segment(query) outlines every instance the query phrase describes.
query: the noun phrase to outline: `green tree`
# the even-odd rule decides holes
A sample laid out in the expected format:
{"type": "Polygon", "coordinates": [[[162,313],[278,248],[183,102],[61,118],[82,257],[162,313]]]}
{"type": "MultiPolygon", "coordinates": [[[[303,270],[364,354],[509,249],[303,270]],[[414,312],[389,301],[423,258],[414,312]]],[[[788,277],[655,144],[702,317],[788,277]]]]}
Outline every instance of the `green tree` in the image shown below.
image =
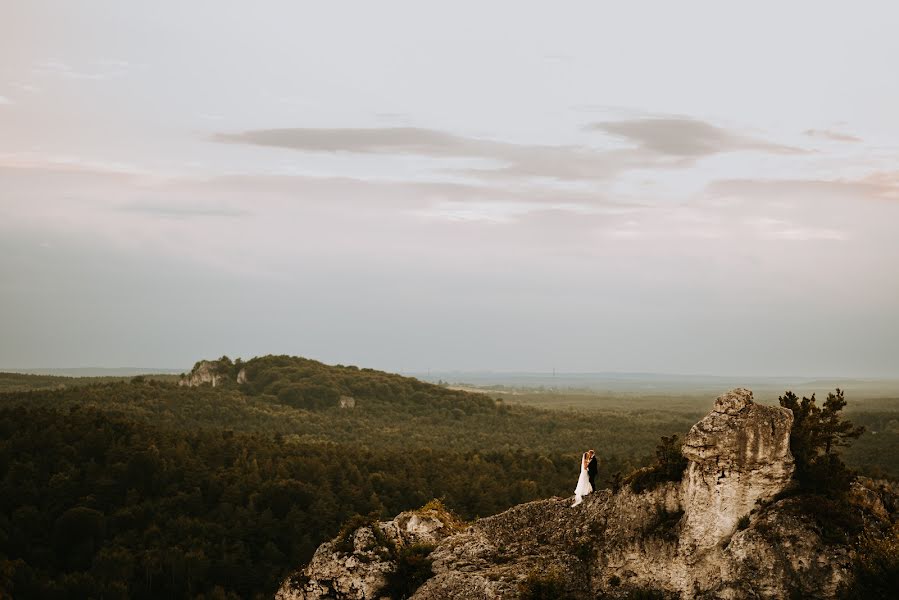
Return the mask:
{"type": "Polygon", "coordinates": [[[852,474],[838,456],[837,448],[848,446],[852,440],[861,436],[865,429],[854,425],[840,414],[846,403],[843,391],[837,388],[835,393],[829,393],[822,407],[818,406],[814,395],[800,399],[791,390],[779,397],[779,405],[792,411],[794,419],[790,437],[790,443],[796,466],[795,477],[805,487],[813,491],[828,492],[832,494],[840,494],[847,491],[852,479],[852,474]]]}

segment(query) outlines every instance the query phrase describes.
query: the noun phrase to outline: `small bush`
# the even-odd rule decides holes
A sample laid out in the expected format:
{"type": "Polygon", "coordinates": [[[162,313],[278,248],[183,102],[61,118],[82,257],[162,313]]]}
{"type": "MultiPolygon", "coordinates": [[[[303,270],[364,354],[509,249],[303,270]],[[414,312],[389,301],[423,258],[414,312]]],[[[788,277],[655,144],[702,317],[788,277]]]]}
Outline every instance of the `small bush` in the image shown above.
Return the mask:
{"type": "Polygon", "coordinates": [[[354,543],[355,535],[358,529],[367,527],[370,528],[377,544],[386,548],[392,550],[392,544],[377,525],[377,515],[371,514],[369,515],[355,515],[349,518],[342,526],[338,534],[334,547],[338,552],[347,553],[352,553],[354,550],[354,543]]]}
{"type": "Polygon", "coordinates": [[[638,470],[627,477],[624,483],[629,485],[634,492],[640,492],[653,489],[668,481],[680,481],[687,466],[688,460],[683,456],[677,434],[669,437],[663,435],[656,449],[656,458],[653,464],[638,470]]]}
{"type": "Polygon", "coordinates": [[[821,530],[821,537],[824,542],[838,544],[847,543],[862,531],[864,525],[861,515],[843,498],[835,499],[815,494],[803,494],[798,497],[800,507],[803,512],[814,518],[821,530]]]}
{"type": "Polygon", "coordinates": [[[520,600],[567,600],[570,596],[565,589],[563,577],[556,570],[551,570],[546,572],[531,571],[523,582],[519,585],[520,600]]]}
{"type": "Polygon", "coordinates": [[[380,592],[380,596],[387,596],[394,600],[403,600],[412,596],[423,583],[433,576],[432,561],[429,556],[435,547],[431,544],[413,544],[399,550],[396,557],[396,568],[385,575],[386,583],[380,592]]]}
{"type": "Polygon", "coordinates": [[[463,530],[468,524],[455,513],[445,506],[441,499],[432,499],[419,509],[414,512],[425,517],[429,513],[434,514],[445,526],[450,532],[455,533],[463,530]]]}
{"type": "Polygon", "coordinates": [[[854,580],[852,584],[842,590],[841,597],[848,600],[885,600],[895,598],[899,585],[899,525],[894,525],[891,530],[883,532],[871,532],[861,535],[857,543],[853,566],[854,580]]]}
{"type": "Polygon", "coordinates": [[[750,515],[743,515],[738,521],[737,526],[737,530],[740,531],[747,529],[750,523],[750,515]]]}
{"type": "Polygon", "coordinates": [[[594,550],[593,544],[588,540],[584,540],[577,543],[574,548],[574,554],[580,561],[587,562],[593,556],[594,550]]]}

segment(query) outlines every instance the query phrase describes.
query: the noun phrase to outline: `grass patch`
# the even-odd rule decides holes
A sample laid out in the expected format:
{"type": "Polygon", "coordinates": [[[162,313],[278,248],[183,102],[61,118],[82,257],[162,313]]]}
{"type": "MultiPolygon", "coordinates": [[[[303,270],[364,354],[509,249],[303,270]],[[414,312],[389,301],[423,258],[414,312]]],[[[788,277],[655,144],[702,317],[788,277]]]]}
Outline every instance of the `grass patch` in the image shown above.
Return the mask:
{"type": "Polygon", "coordinates": [[[464,520],[451,510],[439,499],[432,499],[420,508],[413,512],[421,516],[433,516],[439,519],[447,529],[449,533],[456,533],[464,530],[468,525],[464,520]]]}
{"type": "Polygon", "coordinates": [[[566,600],[571,598],[566,589],[562,575],[557,570],[553,569],[545,572],[534,570],[529,573],[526,578],[519,586],[520,600],[566,600]]]}

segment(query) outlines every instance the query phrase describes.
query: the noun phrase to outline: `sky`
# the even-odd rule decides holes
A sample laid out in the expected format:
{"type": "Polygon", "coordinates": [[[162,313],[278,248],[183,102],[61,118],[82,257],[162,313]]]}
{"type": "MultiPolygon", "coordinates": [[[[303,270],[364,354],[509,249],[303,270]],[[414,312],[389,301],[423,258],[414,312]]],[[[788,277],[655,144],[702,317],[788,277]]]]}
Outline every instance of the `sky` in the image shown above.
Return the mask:
{"type": "Polygon", "coordinates": [[[0,4],[0,367],[188,367],[201,358],[282,353],[394,371],[466,370],[899,377],[899,37],[894,34],[899,11],[893,2],[627,2],[157,2],[11,0],[0,4]]]}

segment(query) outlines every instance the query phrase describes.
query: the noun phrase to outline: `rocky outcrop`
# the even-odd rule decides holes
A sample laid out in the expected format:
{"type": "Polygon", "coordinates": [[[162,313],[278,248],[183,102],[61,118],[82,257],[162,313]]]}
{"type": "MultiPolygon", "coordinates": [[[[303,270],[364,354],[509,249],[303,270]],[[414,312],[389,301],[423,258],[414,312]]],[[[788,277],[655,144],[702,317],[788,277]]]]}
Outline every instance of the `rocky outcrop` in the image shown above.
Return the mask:
{"type": "MultiPolygon", "coordinates": [[[[437,515],[425,518],[409,512],[389,521],[357,529],[351,550],[330,541],[319,548],[310,564],[285,582],[277,596],[278,600],[377,599],[386,574],[395,568],[394,554],[379,550],[374,529],[399,545],[425,540],[436,545],[430,555],[433,574],[411,597],[416,600],[520,598],[535,586],[551,587],[573,599],[624,598],[638,590],[655,590],[676,598],[769,599],[793,597],[832,598],[851,575],[851,552],[848,546],[822,540],[822,526],[805,512],[798,497],[777,499],[790,484],[794,464],[788,444],[793,415],[788,409],[754,404],[750,390],[736,389],[718,398],[712,411],[690,430],[682,450],[689,463],[682,481],[665,483],[645,492],[599,490],[572,509],[570,498],[553,498],[520,505],[455,532],[437,515]]],[[[854,485],[853,501],[871,520],[895,520],[896,499],[884,487],[854,485]]]]}
{"type": "Polygon", "coordinates": [[[685,556],[696,556],[699,550],[710,548],[729,538],[735,531],[740,518],[746,516],[760,503],[771,499],[789,483],[793,472],[793,461],[789,445],[793,417],[790,410],[778,407],[757,405],[753,402],[751,390],[739,388],[722,395],[716,400],[713,411],[692,427],[685,440],[682,452],[689,461],[683,490],[685,514],[681,542],[685,556]]]}
{"type": "Polygon", "coordinates": [[[365,600],[378,599],[385,582],[385,575],[395,567],[394,557],[399,549],[417,544],[433,545],[459,530],[459,522],[442,508],[427,506],[417,511],[404,512],[391,521],[367,523],[346,534],[346,539],[338,538],[322,545],[317,549],[309,565],[301,572],[296,573],[285,581],[276,594],[276,600],[296,600],[310,598],[350,598],[365,600]]]}
{"type": "Polygon", "coordinates": [[[215,387],[223,380],[224,375],[220,374],[218,366],[215,362],[207,361],[200,361],[194,367],[189,374],[183,375],[179,381],[179,386],[188,387],[195,387],[206,384],[215,387]]]}
{"type": "Polygon", "coordinates": [[[354,409],[356,405],[356,401],[355,397],[343,395],[345,396],[340,396],[338,406],[342,409],[354,409]]]}
{"type": "MultiPolygon", "coordinates": [[[[228,359],[225,357],[217,361],[210,361],[204,360],[197,362],[189,374],[183,375],[179,381],[179,386],[188,387],[197,387],[203,385],[209,385],[212,387],[217,387],[230,380],[233,376],[234,364],[228,359]]],[[[247,383],[247,376],[245,368],[241,368],[236,377],[237,384],[247,383]]]]}

